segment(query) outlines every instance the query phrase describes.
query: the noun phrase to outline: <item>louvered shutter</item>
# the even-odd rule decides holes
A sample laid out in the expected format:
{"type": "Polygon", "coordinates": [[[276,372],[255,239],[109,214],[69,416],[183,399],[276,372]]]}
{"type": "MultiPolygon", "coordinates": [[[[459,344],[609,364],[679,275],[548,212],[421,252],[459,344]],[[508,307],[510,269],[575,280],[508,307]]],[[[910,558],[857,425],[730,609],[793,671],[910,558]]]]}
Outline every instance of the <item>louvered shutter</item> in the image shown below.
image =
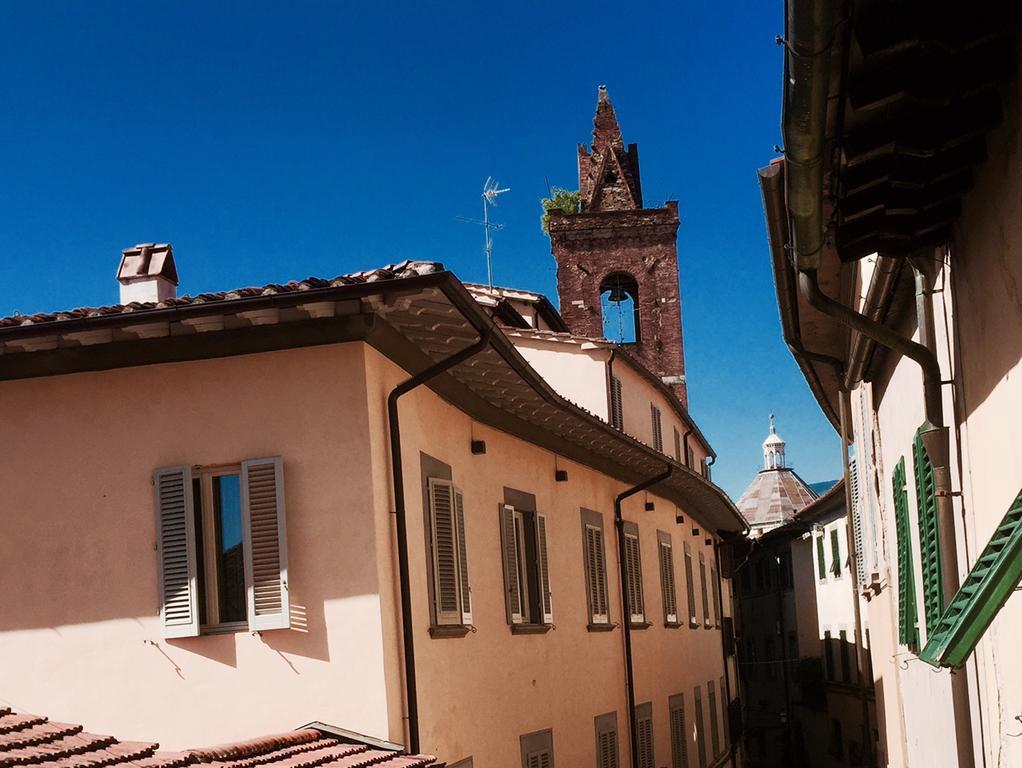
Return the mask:
{"type": "Polygon", "coordinates": [[[694,733],[697,753],[698,763],[701,768],[705,768],[707,764],[704,724],[703,716],[701,692],[700,686],[696,686],[694,692],[694,704],[695,714],[694,733]]]}
{"type": "Polygon", "coordinates": [[[470,584],[468,563],[463,492],[459,489],[455,489],[456,528],[458,545],[461,607],[461,622],[466,625],[471,624],[472,620],[471,588],[470,584]]]}
{"type": "Polygon", "coordinates": [[[506,609],[509,623],[521,623],[523,619],[523,610],[521,600],[521,590],[518,578],[518,557],[514,519],[514,507],[506,504],[501,504],[499,510],[501,529],[502,555],[502,562],[505,580],[506,609]]]}
{"type": "Polygon", "coordinates": [[[699,564],[703,615],[704,619],[704,626],[710,627],[709,607],[707,587],[707,577],[704,552],[699,552],[699,564]]]}
{"type": "Polygon", "coordinates": [[[197,556],[195,540],[191,471],[188,465],[155,469],[153,478],[155,501],[160,600],[161,633],[163,638],[176,638],[199,635],[199,613],[197,573],[197,556]]]}
{"type": "Polygon", "coordinates": [[[823,534],[816,536],[818,567],[818,577],[821,581],[826,579],[826,568],[825,545],[823,534]]]}
{"type": "Polygon", "coordinates": [[[455,506],[453,485],[448,480],[429,478],[428,482],[431,508],[434,593],[436,620],[439,625],[454,625],[462,623],[462,611],[459,598],[461,583],[459,572],[459,549],[457,537],[458,523],[455,506]]]}
{"type": "Polygon", "coordinates": [[[698,627],[698,620],[696,614],[696,600],[694,586],[693,560],[689,543],[685,541],[684,546],[686,581],[690,625],[693,627],[698,627]]]}
{"type": "MultiPolygon", "coordinates": [[[[665,617],[665,623],[674,624],[678,623],[676,591],[673,558],[673,548],[670,542],[662,539],[658,544],[661,575],[661,580],[665,617]]],[[[658,532],[658,537],[665,535],[658,532]]]]}
{"type": "Polygon", "coordinates": [[[598,762],[599,768],[618,768],[618,757],[617,736],[616,731],[608,731],[600,734],[598,742],[598,762]]]}
{"type": "Polygon", "coordinates": [[[684,704],[683,695],[679,695],[670,697],[669,708],[669,718],[672,760],[672,768],[688,768],[687,740],[688,736],[686,732],[684,704]]]}
{"type": "Polygon", "coordinates": [[[863,485],[860,481],[860,474],[864,472],[864,463],[854,459],[850,462],[849,470],[851,481],[851,495],[852,499],[851,522],[853,529],[853,538],[856,578],[860,587],[866,583],[865,530],[863,515],[863,503],[860,497],[863,485]]]}
{"type": "Polygon", "coordinates": [[[535,515],[538,558],[537,564],[540,590],[541,605],[544,624],[551,624],[553,620],[552,611],[552,598],[550,586],[546,527],[546,516],[538,513],[535,515]]]}
{"type": "Polygon", "coordinates": [[[610,411],[611,425],[620,430],[623,429],[622,396],[621,383],[617,377],[611,377],[611,384],[610,411]]]}
{"type": "Polygon", "coordinates": [[[282,458],[278,457],[245,460],[242,464],[241,492],[244,553],[249,629],[253,631],[290,628],[287,570],[286,535],[282,458]]]}
{"type": "Polygon", "coordinates": [[[908,513],[908,499],[906,489],[907,481],[903,456],[895,467],[892,479],[893,500],[895,509],[898,562],[899,628],[899,642],[913,650],[917,650],[919,639],[911,535],[908,513]]]}
{"type": "Polygon", "coordinates": [[[598,513],[582,509],[583,554],[590,624],[606,624],[610,621],[608,609],[602,519],[598,513]]]}
{"type": "Polygon", "coordinates": [[[716,568],[711,566],[710,573],[710,582],[712,597],[712,601],[714,616],[714,623],[716,627],[720,627],[721,623],[721,616],[720,595],[718,591],[718,574],[716,568]]]}
{"type": "Polygon", "coordinates": [[[644,621],[644,614],[641,565],[638,535],[625,534],[625,547],[628,591],[630,614],[631,622],[640,623],[644,621]]]}
{"type": "Polygon", "coordinates": [[[719,729],[717,710],[717,700],[714,680],[707,683],[709,709],[711,740],[711,749],[712,747],[711,759],[716,757],[720,752],[719,729]]]}
{"type": "Polygon", "coordinates": [[[928,634],[937,627],[944,605],[943,585],[941,571],[939,533],[934,470],[931,462],[922,442],[921,431],[917,431],[913,445],[913,460],[915,476],[924,607],[924,616],[928,634]]]}

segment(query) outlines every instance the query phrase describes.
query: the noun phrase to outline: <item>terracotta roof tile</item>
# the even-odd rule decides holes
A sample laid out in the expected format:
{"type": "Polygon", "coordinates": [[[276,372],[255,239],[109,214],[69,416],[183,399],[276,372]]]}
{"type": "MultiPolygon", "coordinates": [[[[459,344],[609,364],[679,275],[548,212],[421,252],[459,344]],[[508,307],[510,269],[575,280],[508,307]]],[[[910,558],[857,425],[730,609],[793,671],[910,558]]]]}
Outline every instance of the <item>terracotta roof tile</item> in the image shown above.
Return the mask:
{"type": "Polygon", "coordinates": [[[179,752],[158,752],[158,744],[146,742],[123,742],[108,736],[100,736],[84,732],[81,725],[48,722],[44,717],[14,713],[9,709],[0,707],[0,768],[14,768],[18,766],[38,766],[42,768],[181,768],[188,766],[199,768],[314,768],[321,765],[331,768],[353,768],[357,766],[380,766],[384,768],[416,768],[434,765],[436,761],[432,756],[413,756],[326,734],[315,728],[307,728],[236,743],[179,752]]]}

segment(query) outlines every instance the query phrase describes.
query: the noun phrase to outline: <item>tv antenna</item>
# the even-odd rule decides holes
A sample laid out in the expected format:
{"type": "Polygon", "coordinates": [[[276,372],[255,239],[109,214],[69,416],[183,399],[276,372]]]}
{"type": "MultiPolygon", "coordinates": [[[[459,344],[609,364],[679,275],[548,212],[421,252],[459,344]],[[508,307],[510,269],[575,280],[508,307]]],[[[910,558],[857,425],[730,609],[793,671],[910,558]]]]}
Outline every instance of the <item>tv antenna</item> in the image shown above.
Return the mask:
{"type": "Polygon", "coordinates": [[[500,188],[499,183],[489,175],[484,184],[482,193],[484,217],[482,221],[461,217],[456,217],[460,220],[480,225],[484,228],[485,238],[485,250],[487,265],[487,271],[488,287],[492,289],[493,285],[492,270],[492,240],[491,231],[500,230],[504,225],[490,222],[488,212],[490,207],[497,205],[496,199],[499,195],[510,191],[510,188],[500,188]]]}

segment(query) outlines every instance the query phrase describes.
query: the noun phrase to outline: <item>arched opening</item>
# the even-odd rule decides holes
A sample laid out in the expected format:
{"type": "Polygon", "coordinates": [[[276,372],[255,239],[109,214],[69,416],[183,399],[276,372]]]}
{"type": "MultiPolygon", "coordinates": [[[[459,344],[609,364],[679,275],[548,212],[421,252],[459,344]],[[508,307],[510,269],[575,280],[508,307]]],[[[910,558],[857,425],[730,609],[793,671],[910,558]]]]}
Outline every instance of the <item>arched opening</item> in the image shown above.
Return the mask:
{"type": "Polygon", "coordinates": [[[638,286],[635,278],[626,273],[618,272],[605,277],[600,286],[601,312],[604,338],[621,343],[638,343],[640,339],[639,306],[638,286]]]}

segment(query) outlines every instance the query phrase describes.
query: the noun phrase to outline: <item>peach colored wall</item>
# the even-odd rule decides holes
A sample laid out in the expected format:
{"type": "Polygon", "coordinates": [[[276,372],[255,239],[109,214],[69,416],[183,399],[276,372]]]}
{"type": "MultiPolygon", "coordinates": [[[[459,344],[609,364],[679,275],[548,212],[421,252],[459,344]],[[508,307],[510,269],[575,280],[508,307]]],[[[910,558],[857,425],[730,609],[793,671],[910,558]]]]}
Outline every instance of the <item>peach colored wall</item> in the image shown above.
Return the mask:
{"type": "Polygon", "coordinates": [[[578,345],[532,337],[512,336],[512,340],[519,352],[530,363],[559,394],[607,422],[609,404],[607,392],[606,363],[611,351],[602,348],[580,349],[578,345]]]}
{"type": "Polygon", "coordinates": [[[0,383],[0,422],[4,445],[0,469],[4,531],[0,543],[0,703],[128,738],[153,739],[171,749],[235,740],[292,728],[316,719],[375,735],[388,737],[387,691],[394,688],[393,674],[384,670],[382,618],[391,603],[390,594],[380,594],[375,552],[385,552],[367,514],[376,489],[373,484],[361,345],[351,344],[0,383]],[[306,629],[217,635],[166,641],[159,634],[152,471],[157,467],[183,463],[211,464],[277,454],[283,456],[292,609],[306,629]]]}
{"type": "MultiPolygon", "coordinates": [[[[472,754],[476,765],[498,768],[520,766],[519,735],[552,727],[557,763],[570,766],[595,764],[594,716],[616,710],[623,762],[627,749],[622,630],[588,633],[582,557],[580,506],[602,512],[607,540],[608,582],[613,621],[621,621],[612,500],[624,485],[586,468],[560,459],[558,467],[568,469],[568,483],[554,482],[554,455],[475,422],[422,387],[401,400],[401,418],[409,516],[410,564],[414,596],[415,636],[423,747],[452,762],[472,754]],[[466,533],[476,632],[457,639],[431,639],[425,578],[427,571],[421,501],[420,450],[452,466],[455,484],[465,490],[466,533]],[[497,507],[505,486],[535,494],[539,511],[547,513],[551,584],[555,629],[543,635],[512,635],[506,622],[497,507]],[[470,454],[470,439],[486,440],[486,455],[470,454]]],[[[652,627],[633,632],[637,703],[652,701],[657,766],[670,762],[667,696],[684,692],[691,727],[694,685],[702,685],[709,745],[707,680],[718,683],[722,673],[720,634],[717,630],[664,628],[656,544],[656,528],[671,532],[676,552],[676,576],[681,606],[686,603],[682,542],[703,550],[702,537],[692,537],[692,518],[677,526],[674,505],[655,498],[656,510],[645,512],[642,494],[625,503],[625,517],[639,522],[646,611],[652,627]]],[[[385,403],[381,396],[406,375],[372,350],[368,362],[371,422],[381,419],[385,403]]],[[[388,665],[400,664],[396,645],[388,650],[388,665]]],[[[723,697],[718,695],[718,718],[722,736],[723,697]]],[[[386,440],[385,433],[374,433],[374,441],[386,440]]],[[[713,549],[704,547],[709,561],[713,549]]]]}

